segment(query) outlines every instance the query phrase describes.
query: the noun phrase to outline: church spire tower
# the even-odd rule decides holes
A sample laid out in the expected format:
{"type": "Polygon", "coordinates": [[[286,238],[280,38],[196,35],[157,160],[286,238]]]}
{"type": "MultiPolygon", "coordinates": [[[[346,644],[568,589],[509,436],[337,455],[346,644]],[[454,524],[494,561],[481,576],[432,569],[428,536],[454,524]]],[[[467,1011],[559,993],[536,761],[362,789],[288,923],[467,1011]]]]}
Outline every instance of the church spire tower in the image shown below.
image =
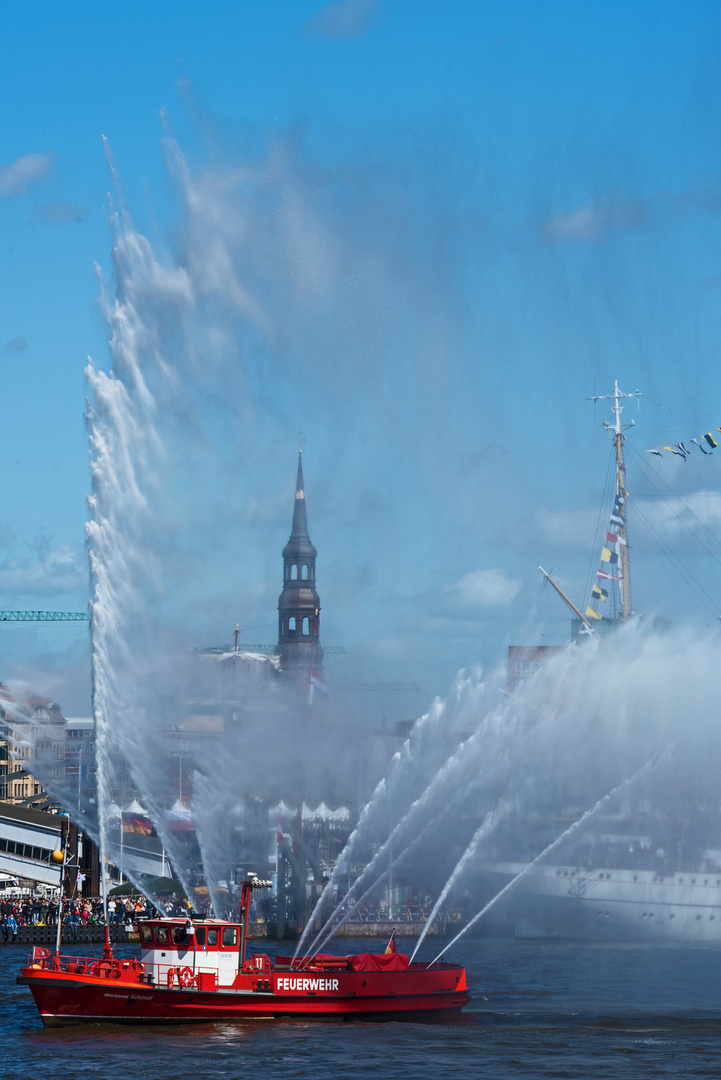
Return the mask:
{"type": "Polygon", "coordinates": [[[317,552],[308,534],[301,445],[299,449],[298,465],[291,534],[283,550],[283,588],[279,598],[279,633],[277,649],[280,658],[282,670],[309,677],[312,670],[322,671],[323,652],[319,639],[319,622],[320,602],[315,586],[315,568],[317,552]]]}

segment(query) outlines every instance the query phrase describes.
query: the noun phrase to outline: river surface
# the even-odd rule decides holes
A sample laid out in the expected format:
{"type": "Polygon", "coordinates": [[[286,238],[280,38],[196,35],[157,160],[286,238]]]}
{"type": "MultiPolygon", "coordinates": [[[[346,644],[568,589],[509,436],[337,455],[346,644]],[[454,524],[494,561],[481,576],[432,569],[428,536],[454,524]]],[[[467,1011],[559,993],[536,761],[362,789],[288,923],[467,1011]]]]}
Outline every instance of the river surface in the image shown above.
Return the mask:
{"type": "MultiPolygon", "coordinates": [[[[0,947],[0,1078],[68,1080],[91,1077],[154,1080],[247,1080],[251,1072],[265,1080],[307,1078],[334,1080],[356,1076],[417,1078],[569,1078],[703,1078],[721,1076],[721,949],[461,940],[448,958],[466,963],[473,1000],[457,1022],[440,1024],[369,1023],[245,1023],[153,1028],[92,1025],[43,1029],[28,988],[15,985],[15,975],[27,956],[27,946],[0,947]]],[[[367,951],[370,943],[342,940],[335,952],[367,951]]],[[[100,947],[84,946],[62,951],[99,955],[100,947]]],[[[437,951],[430,940],[421,952],[431,960],[437,951]]],[[[118,955],[137,955],[135,947],[122,947],[118,955]]],[[[369,946],[382,952],[382,943],[369,946]]]]}

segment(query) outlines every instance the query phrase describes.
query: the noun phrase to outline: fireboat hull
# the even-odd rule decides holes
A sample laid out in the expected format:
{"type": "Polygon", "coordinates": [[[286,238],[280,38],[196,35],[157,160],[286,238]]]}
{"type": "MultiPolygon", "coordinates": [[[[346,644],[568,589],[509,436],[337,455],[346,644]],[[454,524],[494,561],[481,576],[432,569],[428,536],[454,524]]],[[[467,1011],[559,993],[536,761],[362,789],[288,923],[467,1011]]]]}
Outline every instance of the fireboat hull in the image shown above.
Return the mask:
{"type": "Polygon", "coordinates": [[[403,972],[342,972],[326,978],[294,972],[273,973],[266,981],[268,989],[255,986],[201,990],[194,988],[149,986],[136,980],[133,976],[114,978],[77,975],[30,966],[22,970],[16,981],[30,988],[45,1027],[71,1023],[182,1024],[237,1021],[298,1020],[442,1020],[457,1015],[468,1001],[464,969],[450,965],[428,970],[416,965],[403,972]]]}

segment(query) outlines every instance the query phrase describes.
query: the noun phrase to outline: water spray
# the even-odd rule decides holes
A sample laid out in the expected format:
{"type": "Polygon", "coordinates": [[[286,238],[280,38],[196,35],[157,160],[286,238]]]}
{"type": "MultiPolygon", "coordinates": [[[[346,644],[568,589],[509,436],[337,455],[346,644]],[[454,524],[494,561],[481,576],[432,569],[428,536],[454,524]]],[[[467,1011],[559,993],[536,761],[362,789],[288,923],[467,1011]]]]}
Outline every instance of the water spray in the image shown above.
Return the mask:
{"type": "Polygon", "coordinates": [[[668,756],[672,753],[674,747],[672,743],[660,754],[655,754],[631,776],[609,792],[550,844],[492,898],[443,949],[428,966],[436,963],[445,953],[451,947],[504,896],[514,889],[538,864],[556,850],[570,836],[579,830],[613,798],[655,768],[668,756]]]}

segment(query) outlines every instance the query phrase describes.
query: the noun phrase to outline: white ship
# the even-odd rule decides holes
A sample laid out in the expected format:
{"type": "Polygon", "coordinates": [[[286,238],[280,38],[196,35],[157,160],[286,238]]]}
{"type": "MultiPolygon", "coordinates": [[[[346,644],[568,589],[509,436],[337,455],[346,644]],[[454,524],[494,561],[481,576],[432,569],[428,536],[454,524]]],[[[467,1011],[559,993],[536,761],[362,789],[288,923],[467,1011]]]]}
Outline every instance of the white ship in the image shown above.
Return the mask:
{"type": "MultiPolygon", "coordinates": [[[[699,844],[693,849],[666,852],[652,835],[638,835],[638,807],[611,819],[599,818],[587,832],[585,849],[563,863],[541,861],[528,873],[511,901],[517,937],[547,939],[721,943],[721,852],[699,844]]],[[[615,488],[613,505],[589,606],[584,611],[577,608],[548,575],[543,573],[574,613],[580,633],[591,634],[609,632],[632,616],[627,527],[627,498],[623,432],[633,424],[621,424],[622,399],[637,396],[623,394],[616,383],[610,398],[614,421],[604,423],[614,445],[615,488]]],[[[495,884],[509,882],[528,868],[529,853],[525,862],[500,851],[497,860],[484,868],[495,884]]],[[[706,835],[714,833],[713,823],[706,822],[706,835]]],[[[653,821],[652,807],[647,807],[646,821],[653,821]]],[[[711,446],[717,442],[705,435],[711,446]]]]}
{"type": "MultiPolygon", "coordinates": [[[[516,938],[610,941],[649,941],[721,943],[721,872],[688,871],[664,872],[645,869],[587,868],[572,865],[541,865],[528,875],[525,891],[519,894],[514,910],[516,938]]],[[[510,880],[524,869],[523,863],[495,863],[492,872],[510,880]]]]}

